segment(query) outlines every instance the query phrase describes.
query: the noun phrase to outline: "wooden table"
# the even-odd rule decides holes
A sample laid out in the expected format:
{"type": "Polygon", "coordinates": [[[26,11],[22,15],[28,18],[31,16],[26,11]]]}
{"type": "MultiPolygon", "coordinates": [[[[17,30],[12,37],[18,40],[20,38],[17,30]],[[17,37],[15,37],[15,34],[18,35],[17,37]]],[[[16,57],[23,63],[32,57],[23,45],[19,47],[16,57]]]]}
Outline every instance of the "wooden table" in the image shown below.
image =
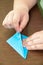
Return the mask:
{"type": "MultiPolygon", "coordinates": [[[[11,10],[12,10],[13,2],[12,0],[0,0],[0,65],[43,65],[43,51],[29,51],[29,53],[27,59],[25,60],[17,53],[6,43],[6,40],[10,37],[15,33],[15,30],[12,29],[8,30],[10,29],[6,29],[2,26],[2,22],[6,14],[11,10]]],[[[43,18],[42,18],[39,10],[37,6],[37,4],[30,12],[30,22],[27,26],[22,33],[29,36],[34,33],[38,31],[43,30],[43,18]]]]}

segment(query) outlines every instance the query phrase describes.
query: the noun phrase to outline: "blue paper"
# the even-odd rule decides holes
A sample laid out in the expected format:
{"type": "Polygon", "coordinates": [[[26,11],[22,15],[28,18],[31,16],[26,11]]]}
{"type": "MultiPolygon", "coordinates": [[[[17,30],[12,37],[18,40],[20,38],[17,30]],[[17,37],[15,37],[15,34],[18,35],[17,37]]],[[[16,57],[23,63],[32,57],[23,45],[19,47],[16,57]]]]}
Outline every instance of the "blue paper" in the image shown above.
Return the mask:
{"type": "Polygon", "coordinates": [[[26,59],[28,52],[28,50],[24,47],[22,45],[22,40],[28,37],[24,35],[23,35],[18,32],[15,34],[10,38],[6,41],[13,49],[17,52],[25,59],[26,59]]]}

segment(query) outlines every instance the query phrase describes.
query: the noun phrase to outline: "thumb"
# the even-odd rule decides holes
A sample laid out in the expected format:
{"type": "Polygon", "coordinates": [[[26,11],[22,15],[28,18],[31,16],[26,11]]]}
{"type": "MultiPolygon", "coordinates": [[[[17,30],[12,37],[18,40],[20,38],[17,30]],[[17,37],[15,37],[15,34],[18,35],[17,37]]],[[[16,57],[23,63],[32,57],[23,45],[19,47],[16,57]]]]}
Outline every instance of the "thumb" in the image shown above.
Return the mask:
{"type": "Polygon", "coordinates": [[[21,22],[20,25],[20,32],[24,29],[27,24],[29,20],[29,14],[27,12],[23,17],[21,22]]]}

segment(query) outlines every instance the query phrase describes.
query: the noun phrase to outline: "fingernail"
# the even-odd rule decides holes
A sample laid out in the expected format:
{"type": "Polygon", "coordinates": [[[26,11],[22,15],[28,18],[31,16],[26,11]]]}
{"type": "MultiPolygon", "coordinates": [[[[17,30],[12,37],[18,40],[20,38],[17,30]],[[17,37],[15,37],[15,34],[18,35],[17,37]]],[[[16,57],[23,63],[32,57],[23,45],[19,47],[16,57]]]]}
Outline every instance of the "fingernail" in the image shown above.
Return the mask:
{"type": "Polygon", "coordinates": [[[31,46],[31,48],[36,48],[33,46],[31,46]]]}
{"type": "Polygon", "coordinates": [[[27,42],[28,45],[32,45],[32,42],[27,42]]]}
{"type": "Polygon", "coordinates": [[[20,33],[22,31],[21,27],[20,29],[20,33]]]}
{"type": "Polygon", "coordinates": [[[18,27],[16,28],[17,32],[20,32],[20,29],[18,27]]]}
{"type": "Polygon", "coordinates": [[[25,40],[21,41],[23,42],[23,47],[26,47],[27,44],[25,40]]]}

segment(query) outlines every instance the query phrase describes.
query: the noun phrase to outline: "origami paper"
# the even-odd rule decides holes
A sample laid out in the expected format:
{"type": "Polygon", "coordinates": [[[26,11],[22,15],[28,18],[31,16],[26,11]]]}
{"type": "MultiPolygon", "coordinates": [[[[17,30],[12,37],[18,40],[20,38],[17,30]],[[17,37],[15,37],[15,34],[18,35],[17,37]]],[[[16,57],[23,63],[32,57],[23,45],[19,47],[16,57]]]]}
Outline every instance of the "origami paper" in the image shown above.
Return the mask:
{"type": "Polygon", "coordinates": [[[24,39],[28,37],[24,35],[19,33],[18,31],[16,34],[15,34],[10,38],[6,41],[13,49],[17,52],[25,59],[26,59],[28,52],[28,51],[24,46],[23,48],[22,41],[24,39]]]}

